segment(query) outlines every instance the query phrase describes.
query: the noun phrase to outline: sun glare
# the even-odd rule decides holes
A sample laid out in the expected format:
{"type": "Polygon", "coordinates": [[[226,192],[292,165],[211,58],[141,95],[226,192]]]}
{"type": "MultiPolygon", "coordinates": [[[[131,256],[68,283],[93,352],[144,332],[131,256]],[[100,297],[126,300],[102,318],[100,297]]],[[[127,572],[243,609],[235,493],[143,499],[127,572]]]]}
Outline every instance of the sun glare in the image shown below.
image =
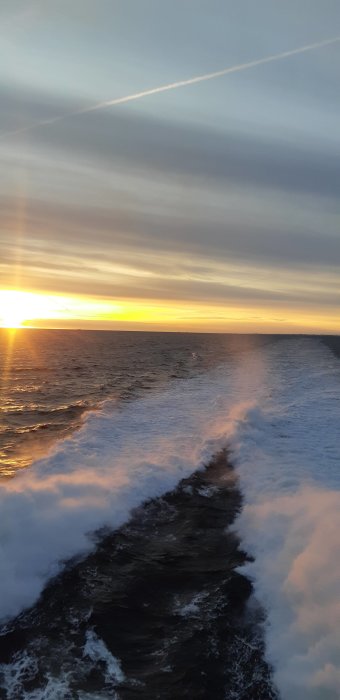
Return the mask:
{"type": "Polygon", "coordinates": [[[19,328],[26,317],[26,305],[24,302],[24,298],[26,295],[20,292],[10,291],[0,291],[0,326],[4,328],[19,328]]]}
{"type": "Polygon", "coordinates": [[[29,325],[31,320],[37,319],[53,313],[53,304],[51,304],[51,299],[47,296],[31,292],[12,290],[0,290],[0,327],[7,328],[18,328],[29,325]]]}
{"type": "Polygon", "coordinates": [[[54,295],[14,290],[0,290],[0,328],[12,328],[33,327],[45,321],[55,323],[74,321],[76,323],[86,320],[114,319],[121,311],[121,307],[110,300],[95,300],[88,298],[69,297],[61,295],[54,295]]]}

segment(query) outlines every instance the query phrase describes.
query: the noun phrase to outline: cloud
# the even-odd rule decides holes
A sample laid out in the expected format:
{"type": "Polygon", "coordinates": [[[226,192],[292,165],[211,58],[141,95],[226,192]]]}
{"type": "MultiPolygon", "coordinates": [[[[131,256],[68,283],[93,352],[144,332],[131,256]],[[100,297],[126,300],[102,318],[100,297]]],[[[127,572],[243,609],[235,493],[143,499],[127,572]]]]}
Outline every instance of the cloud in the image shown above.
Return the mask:
{"type": "Polygon", "coordinates": [[[334,37],[323,40],[298,47],[298,48],[277,53],[261,58],[241,63],[225,68],[186,79],[166,84],[127,95],[99,102],[93,105],[66,112],[58,116],[53,117],[35,122],[31,125],[27,125],[4,134],[4,137],[30,131],[44,127],[48,127],[58,122],[73,118],[81,115],[99,111],[129,103],[134,101],[165,92],[194,85],[199,83],[217,79],[235,73],[255,68],[259,66],[289,58],[294,56],[326,47],[339,42],[340,37],[334,37]]]}
{"type": "MultiPolygon", "coordinates": [[[[76,118],[55,123],[46,128],[42,127],[29,135],[29,144],[39,150],[43,149],[63,151],[70,158],[90,160],[98,166],[117,169],[122,166],[170,174],[176,177],[188,177],[247,186],[336,197],[338,193],[337,182],[340,177],[339,160],[331,147],[309,142],[285,141],[275,137],[229,131],[219,132],[214,128],[193,126],[122,110],[111,112],[100,112],[80,113],[76,118]]],[[[77,102],[37,93],[16,92],[2,87],[0,92],[2,108],[2,131],[11,123],[20,123],[24,120],[34,123],[38,114],[43,115],[47,121],[59,118],[67,109],[72,110],[77,102]]],[[[10,138],[12,145],[17,144],[24,156],[27,142],[25,135],[10,138]]]]}
{"type": "MultiPolygon", "coordinates": [[[[23,237],[22,244],[28,247],[59,251],[61,243],[65,249],[77,253],[77,246],[82,245],[82,256],[104,259],[111,254],[119,256],[123,251],[130,252],[132,262],[139,254],[148,252],[150,256],[157,251],[164,255],[170,252],[207,255],[210,259],[221,255],[224,259],[239,261],[265,262],[279,266],[305,267],[309,265],[332,266],[340,264],[340,251],[339,240],[333,219],[322,218],[313,201],[309,202],[310,212],[304,212],[301,227],[301,210],[291,201],[291,215],[282,220],[285,210],[285,203],[277,200],[262,202],[257,200],[255,212],[246,197],[234,206],[209,206],[209,192],[200,199],[200,189],[193,196],[193,207],[189,212],[186,203],[178,202],[175,194],[173,205],[177,204],[177,209],[169,213],[166,201],[163,208],[152,196],[121,207],[118,202],[110,208],[98,206],[93,202],[73,203],[55,203],[30,199],[24,202],[22,219],[23,237]],[[324,229],[320,228],[323,221],[324,229]]],[[[8,231],[8,243],[13,245],[12,234],[18,226],[18,202],[12,197],[3,197],[0,202],[0,224],[3,231],[8,231]]]]}
{"type": "MultiPolygon", "coordinates": [[[[314,304],[318,307],[335,307],[339,301],[339,286],[325,278],[340,267],[340,247],[337,223],[340,168],[338,160],[325,140],[312,143],[307,139],[299,143],[243,129],[243,133],[227,128],[223,133],[207,126],[192,126],[121,108],[113,113],[97,111],[11,138],[7,144],[1,143],[2,174],[0,180],[1,271],[3,283],[11,284],[14,267],[20,262],[22,279],[31,286],[58,291],[130,298],[203,300],[230,303],[314,304]],[[311,275],[322,277],[322,284],[312,284],[311,275]],[[286,277],[296,276],[289,284],[282,278],[283,272],[286,277]],[[219,274],[215,271],[220,262],[225,266],[219,274]],[[180,273],[172,279],[171,268],[180,273]],[[247,281],[239,266],[250,275],[247,281]],[[231,272],[238,269],[242,280],[231,272]],[[130,271],[119,269],[119,265],[129,267],[130,271]]],[[[83,105],[63,98],[2,88],[4,127],[18,116],[18,121],[35,120],[40,113],[47,119],[83,105]]]]}

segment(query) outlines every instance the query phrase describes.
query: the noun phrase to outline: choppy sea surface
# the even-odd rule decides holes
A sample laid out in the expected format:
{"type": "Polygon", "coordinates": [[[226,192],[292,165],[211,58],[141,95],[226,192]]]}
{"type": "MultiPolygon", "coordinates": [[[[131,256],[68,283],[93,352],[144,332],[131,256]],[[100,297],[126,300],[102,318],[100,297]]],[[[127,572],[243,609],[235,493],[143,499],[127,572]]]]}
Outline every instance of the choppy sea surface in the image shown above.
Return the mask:
{"type": "Polygon", "coordinates": [[[253,700],[335,700],[340,698],[340,338],[332,337],[218,335],[34,330],[0,331],[0,512],[0,697],[9,700],[68,700],[182,698],[253,700]]]}

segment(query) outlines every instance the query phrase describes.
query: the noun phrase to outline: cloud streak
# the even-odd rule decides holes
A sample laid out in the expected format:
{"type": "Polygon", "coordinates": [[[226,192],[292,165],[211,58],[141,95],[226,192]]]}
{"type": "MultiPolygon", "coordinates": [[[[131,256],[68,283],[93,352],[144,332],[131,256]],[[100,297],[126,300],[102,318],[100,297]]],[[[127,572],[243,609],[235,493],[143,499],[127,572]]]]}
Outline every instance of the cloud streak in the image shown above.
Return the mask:
{"type": "Polygon", "coordinates": [[[300,47],[243,63],[224,68],[220,70],[193,77],[183,80],[152,88],[125,96],[120,97],[100,102],[90,106],[47,119],[10,131],[0,134],[0,139],[34,130],[40,127],[51,125],[69,118],[120,105],[165,92],[223,77],[231,74],[255,68],[259,66],[278,61],[297,55],[320,49],[340,42],[340,36],[335,37],[304,45],[300,47]]]}

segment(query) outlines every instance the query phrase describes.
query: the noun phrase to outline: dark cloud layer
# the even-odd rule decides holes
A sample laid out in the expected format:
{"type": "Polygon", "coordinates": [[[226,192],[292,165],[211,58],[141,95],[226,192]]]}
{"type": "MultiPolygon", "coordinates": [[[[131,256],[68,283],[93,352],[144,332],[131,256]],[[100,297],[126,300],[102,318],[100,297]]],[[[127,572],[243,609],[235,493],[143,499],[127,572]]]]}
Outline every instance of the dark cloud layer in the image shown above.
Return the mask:
{"type": "MultiPolygon", "coordinates": [[[[118,106],[75,116],[69,116],[53,124],[43,125],[13,137],[23,143],[27,140],[36,147],[65,152],[68,156],[92,161],[107,168],[117,168],[122,165],[157,171],[175,176],[213,180],[226,185],[230,183],[246,186],[331,197],[339,197],[340,163],[339,155],[330,148],[309,142],[292,142],[251,134],[241,134],[226,130],[222,133],[207,127],[198,128],[135,113],[118,106]]],[[[2,87],[0,94],[2,118],[1,129],[3,133],[62,115],[67,115],[85,106],[77,102],[41,95],[14,93],[2,87]]]]}
{"type": "MultiPolygon", "coordinates": [[[[309,265],[330,266],[340,265],[340,249],[339,238],[336,234],[327,236],[327,245],[325,245],[326,233],[293,229],[289,222],[278,222],[275,231],[267,224],[257,221],[225,221],[221,219],[208,221],[200,219],[199,212],[193,212],[190,220],[175,212],[171,217],[140,208],[104,210],[92,204],[74,205],[66,204],[62,206],[42,201],[27,201],[21,216],[28,247],[34,245],[46,250],[63,246],[67,249],[77,251],[82,247],[82,258],[104,257],[112,252],[129,250],[133,260],[133,253],[149,251],[192,253],[242,261],[264,262],[280,266],[304,267],[309,265]]],[[[9,238],[17,226],[18,206],[17,200],[2,198],[0,202],[0,225],[3,232],[9,231],[9,238]]]]}

